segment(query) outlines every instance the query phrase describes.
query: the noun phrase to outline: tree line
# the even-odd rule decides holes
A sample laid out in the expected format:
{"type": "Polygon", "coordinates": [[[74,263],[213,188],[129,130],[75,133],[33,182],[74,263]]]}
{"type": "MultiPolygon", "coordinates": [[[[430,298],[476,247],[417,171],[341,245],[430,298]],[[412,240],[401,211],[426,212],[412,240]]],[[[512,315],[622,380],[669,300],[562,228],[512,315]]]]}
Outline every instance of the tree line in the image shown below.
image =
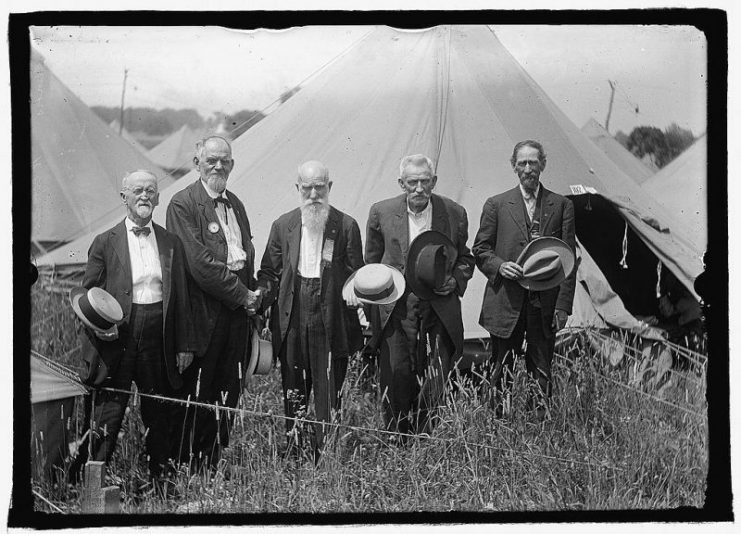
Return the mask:
{"type": "Polygon", "coordinates": [[[621,131],[617,132],[614,138],[640,159],[647,155],[651,158],[657,167],[661,168],[666,166],[692,144],[696,139],[692,131],[681,127],[672,122],[665,130],[652,126],[639,126],[633,129],[629,135],[621,131]]]}

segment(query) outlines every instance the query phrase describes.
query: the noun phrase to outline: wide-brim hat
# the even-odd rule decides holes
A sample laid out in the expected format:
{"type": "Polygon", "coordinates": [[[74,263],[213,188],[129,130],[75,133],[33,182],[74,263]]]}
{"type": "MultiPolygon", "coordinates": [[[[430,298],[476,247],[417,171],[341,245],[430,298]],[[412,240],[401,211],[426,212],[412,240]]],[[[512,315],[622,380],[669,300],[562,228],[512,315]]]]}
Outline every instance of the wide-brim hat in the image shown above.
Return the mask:
{"type": "Polygon", "coordinates": [[[362,267],[350,275],[344,284],[342,292],[343,297],[346,301],[349,295],[353,293],[359,302],[367,304],[384,305],[396,302],[404,293],[406,286],[404,276],[397,268],[381,263],[372,263],[362,267]]]}
{"type": "Polygon", "coordinates": [[[435,230],[431,230],[420,233],[410,245],[407,257],[405,276],[410,289],[422,300],[432,300],[441,297],[433,291],[438,287],[452,274],[453,267],[457,258],[457,248],[448,236],[435,230]]]}
{"type": "Polygon", "coordinates": [[[515,262],[523,268],[523,277],[518,280],[519,284],[528,290],[539,291],[551,289],[558,286],[571,275],[576,263],[574,252],[568,244],[562,240],[554,237],[547,236],[535,239],[529,242],[515,262]]]}
{"type": "Polygon", "coordinates": [[[83,322],[87,326],[93,330],[102,333],[107,332],[123,319],[123,311],[118,301],[109,293],[101,288],[95,287],[88,289],[81,287],[71,289],[69,297],[72,307],[75,313],[83,322]]]}
{"type": "Polygon", "coordinates": [[[251,336],[251,352],[249,361],[247,367],[247,376],[258,375],[265,375],[269,373],[273,363],[273,351],[272,342],[262,337],[260,330],[253,326],[251,336]]]}

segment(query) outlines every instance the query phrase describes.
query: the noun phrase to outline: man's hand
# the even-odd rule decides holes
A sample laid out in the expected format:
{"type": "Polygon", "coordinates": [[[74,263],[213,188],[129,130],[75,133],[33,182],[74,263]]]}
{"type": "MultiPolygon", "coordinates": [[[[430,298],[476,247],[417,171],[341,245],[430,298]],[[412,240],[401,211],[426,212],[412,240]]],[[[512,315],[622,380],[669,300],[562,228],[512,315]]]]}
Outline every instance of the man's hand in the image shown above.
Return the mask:
{"type": "Polygon", "coordinates": [[[181,375],[187,367],[191,364],[194,358],[194,352],[178,352],[176,356],[177,362],[178,371],[181,375]]]}
{"type": "Polygon", "coordinates": [[[439,289],[433,290],[436,295],[444,296],[450,294],[456,287],[457,283],[454,277],[449,276],[443,285],[439,289]]]}
{"type": "Polygon", "coordinates": [[[348,308],[352,309],[356,309],[362,306],[361,302],[358,299],[354,292],[355,291],[348,291],[346,296],[343,297],[345,301],[348,308]]]}
{"type": "Polygon", "coordinates": [[[96,330],[93,330],[97,338],[103,341],[112,341],[118,339],[119,335],[117,325],[114,324],[112,328],[104,332],[100,332],[96,330]]]}
{"type": "Polygon", "coordinates": [[[562,310],[555,310],[553,320],[551,325],[554,332],[561,330],[565,326],[568,319],[568,313],[562,310]]]}
{"type": "Polygon", "coordinates": [[[247,310],[247,315],[251,316],[255,315],[258,308],[259,308],[262,301],[262,292],[260,288],[255,291],[248,290],[247,302],[246,302],[245,306],[247,310]]]}
{"type": "Polygon", "coordinates": [[[499,273],[505,278],[511,280],[520,280],[523,276],[523,271],[521,266],[514,262],[508,261],[501,264],[499,268],[499,273]]]}

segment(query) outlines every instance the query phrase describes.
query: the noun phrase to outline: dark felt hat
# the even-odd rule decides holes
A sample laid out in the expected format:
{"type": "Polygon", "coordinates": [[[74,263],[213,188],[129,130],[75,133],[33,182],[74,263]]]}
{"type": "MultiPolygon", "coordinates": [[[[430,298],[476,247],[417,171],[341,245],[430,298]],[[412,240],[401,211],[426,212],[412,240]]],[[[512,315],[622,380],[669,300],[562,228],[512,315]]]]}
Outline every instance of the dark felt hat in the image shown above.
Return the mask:
{"type": "Polygon", "coordinates": [[[431,230],[419,234],[411,243],[408,251],[405,275],[407,283],[414,294],[424,300],[432,300],[440,297],[434,291],[442,286],[451,274],[457,257],[457,250],[451,239],[446,235],[437,231],[431,230]]]}

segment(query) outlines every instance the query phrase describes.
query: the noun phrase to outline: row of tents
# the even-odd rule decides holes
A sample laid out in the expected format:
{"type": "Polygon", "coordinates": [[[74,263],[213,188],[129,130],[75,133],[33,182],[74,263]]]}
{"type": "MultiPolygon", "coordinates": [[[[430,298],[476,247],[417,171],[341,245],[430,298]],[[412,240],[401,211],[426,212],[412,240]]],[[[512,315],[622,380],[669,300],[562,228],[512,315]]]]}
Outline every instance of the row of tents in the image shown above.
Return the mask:
{"type": "MultiPolygon", "coordinates": [[[[227,186],[246,203],[258,255],[264,249],[272,221],[296,205],[295,174],[298,163],[317,158],[328,165],[334,183],[330,202],[365,225],[371,203],[398,194],[398,162],[405,154],[424,153],[437,161],[438,191],[463,205],[468,212],[470,238],[478,228],[478,219],[485,199],[517,184],[508,160],[515,142],[537,138],[548,151],[548,163],[542,179],[545,186],[574,200],[580,262],[571,326],[619,327],[651,338],[657,334],[635,317],[657,313],[656,290],[661,267],[667,269],[691,292],[695,278],[702,270],[702,254],[707,243],[706,178],[706,143],[703,137],[673,163],[656,174],[639,161],[593,120],[579,130],[508,52],[487,26],[444,26],[421,31],[403,31],[385,27],[375,29],[316,75],[303,89],[233,142],[234,167],[227,186]]],[[[190,161],[198,134],[184,128],[145,155],[102,122],[44,66],[42,58],[34,53],[31,66],[33,189],[32,239],[36,242],[65,242],[36,260],[40,271],[83,270],[92,238],[126,215],[117,193],[123,172],[143,167],[160,176],[160,206],[154,220],[164,226],[165,208],[174,194],[198,178],[194,171],[175,181],[161,169],[173,170],[183,158],[190,161]]],[[[465,338],[470,341],[489,338],[477,322],[486,279],[477,271],[463,300],[465,338]]],[[[38,370],[32,377],[32,390],[37,387],[38,370]]]]}
{"type": "MultiPolygon", "coordinates": [[[[579,278],[596,311],[585,312],[592,324],[623,326],[633,323],[630,316],[654,314],[657,261],[672,272],[691,292],[694,278],[701,272],[706,233],[704,139],[693,147],[694,165],[676,162],[654,176],[634,157],[593,122],[579,130],[507,51],[487,26],[444,26],[422,31],[402,31],[380,26],[315,77],[305,88],[233,142],[235,165],[228,185],[247,205],[257,250],[263,249],[272,221],[295,205],[295,167],[304,160],[319,159],[328,164],[334,183],[331,202],[364,224],[371,203],[398,193],[397,170],[399,159],[406,154],[423,152],[437,161],[438,191],[462,204],[468,210],[472,235],[486,197],[513,187],[516,181],[508,162],[513,144],[528,137],[542,141],[548,153],[548,164],[543,180],[545,186],[575,200],[581,254],[595,261],[582,261],[579,278]],[[604,302],[613,302],[616,292],[625,305],[618,315],[604,310],[604,302]],[[684,181],[668,175],[672,167],[699,171],[684,181]],[[586,280],[598,278],[604,291],[586,285],[586,280]]],[[[62,246],[38,258],[38,267],[83,266],[92,237],[125,216],[118,195],[118,180],[124,170],[149,167],[136,155],[127,152],[116,159],[122,169],[115,173],[94,172],[69,194],[34,195],[34,239],[41,239],[42,230],[54,227],[57,237],[71,234],[70,213],[82,221],[85,230],[62,246]]],[[[477,273],[464,300],[464,319],[467,337],[486,336],[477,319],[485,278],[477,273]]],[[[164,223],[165,207],[172,196],[197,177],[193,171],[171,184],[165,178],[155,222],[164,223]]],[[[34,150],[34,191],[60,185],[60,178],[45,175],[34,150]]],[[[169,156],[181,150],[192,153],[194,140],[181,131],[171,140],[169,156]]],[[[73,136],[56,137],[50,127],[33,130],[34,146],[73,136]]],[[[54,147],[75,170],[88,168],[88,159],[77,161],[67,146],[54,147]]],[[[34,119],[45,114],[35,110],[49,101],[48,92],[33,87],[34,119]]],[[[64,96],[82,109],[84,105],[72,94],[64,96]]],[[[65,89],[56,79],[56,91],[65,89]]]]}

